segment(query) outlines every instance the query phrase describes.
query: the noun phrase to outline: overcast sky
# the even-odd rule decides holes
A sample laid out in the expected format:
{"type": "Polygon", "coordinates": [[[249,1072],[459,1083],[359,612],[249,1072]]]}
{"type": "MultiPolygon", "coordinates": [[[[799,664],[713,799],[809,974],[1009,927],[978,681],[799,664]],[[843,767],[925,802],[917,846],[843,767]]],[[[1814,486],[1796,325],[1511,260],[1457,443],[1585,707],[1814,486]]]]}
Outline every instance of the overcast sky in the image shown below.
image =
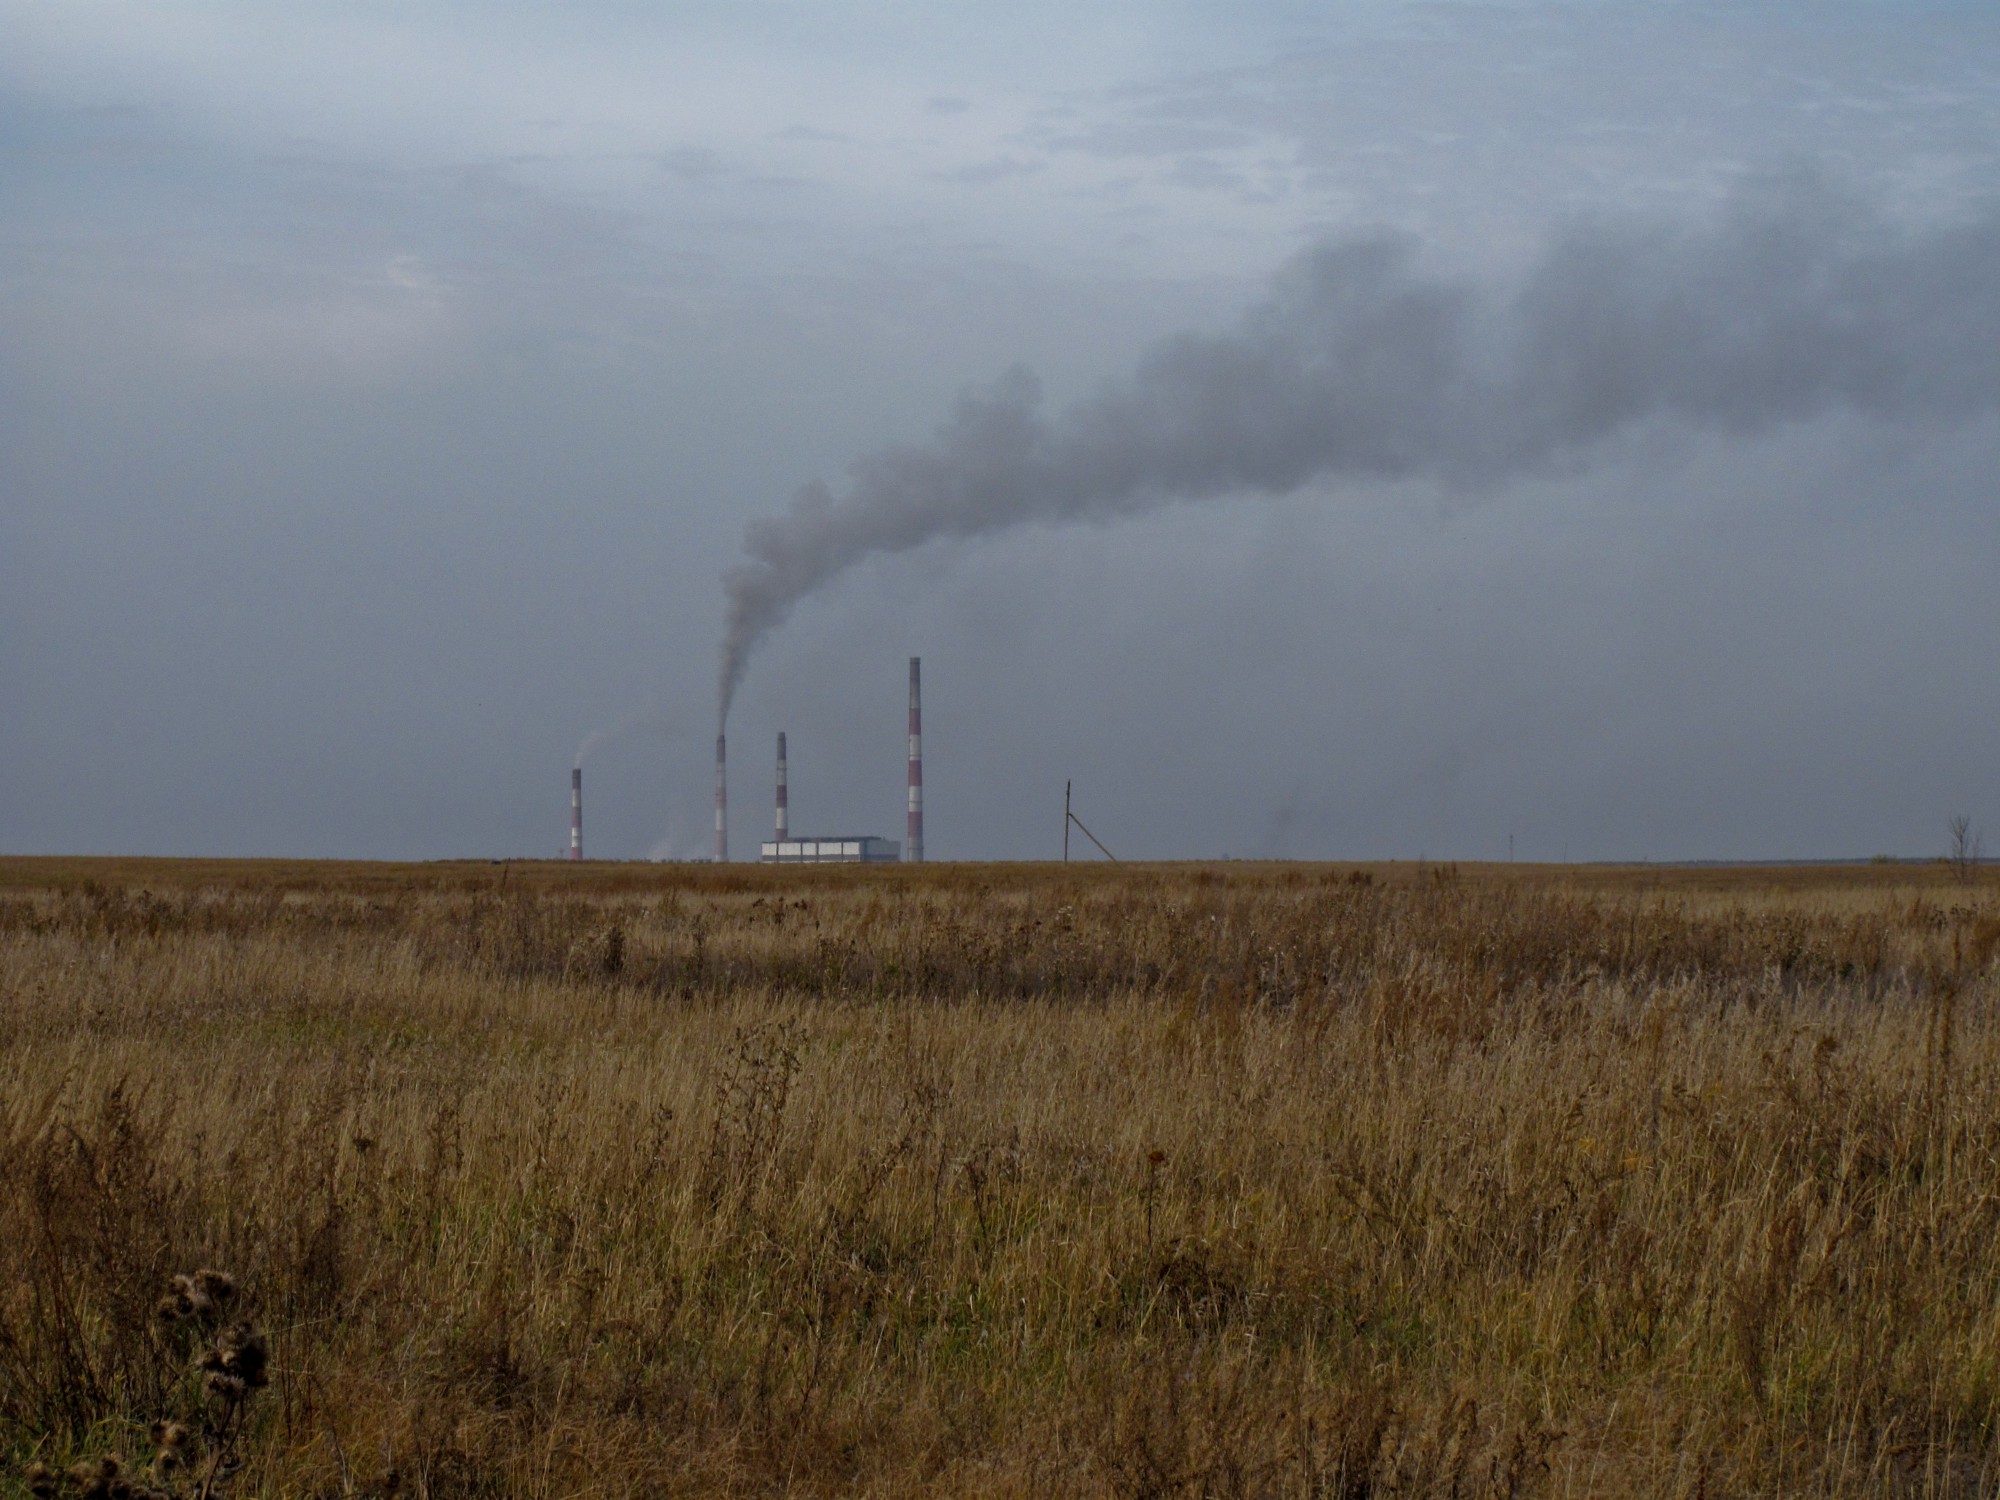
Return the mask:
{"type": "Polygon", "coordinates": [[[726,573],[783,602],[753,641],[731,714],[733,843],[741,856],[768,827],[773,735],[789,731],[793,830],[902,836],[904,663],[925,658],[929,854],[1029,859],[1059,852],[1064,780],[1092,829],[1123,857],[1505,858],[1725,858],[1941,853],[1952,814],[2000,823],[2000,322],[2000,12],[1989,4],[1367,3],[376,3],[0,0],[0,852],[433,857],[555,854],[567,840],[569,764],[596,731],[586,768],[586,852],[620,858],[705,853],[726,573]],[[998,460],[974,418],[1025,421],[998,460]]]}

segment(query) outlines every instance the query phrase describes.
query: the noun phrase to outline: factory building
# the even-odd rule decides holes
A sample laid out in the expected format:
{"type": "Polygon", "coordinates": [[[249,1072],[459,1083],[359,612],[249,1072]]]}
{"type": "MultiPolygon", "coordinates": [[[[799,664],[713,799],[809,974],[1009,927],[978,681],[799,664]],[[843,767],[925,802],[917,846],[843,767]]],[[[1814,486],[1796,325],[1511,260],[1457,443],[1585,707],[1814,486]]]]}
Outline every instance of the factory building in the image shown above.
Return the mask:
{"type": "MultiPolygon", "coordinates": [[[[909,659],[908,749],[906,823],[907,843],[874,836],[795,838],[790,835],[787,736],[778,733],[774,809],[774,837],[759,844],[759,859],[766,863],[840,863],[921,862],[924,856],[920,692],[920,659],[909,659]]],[[[728,862],[726,740],[718,733],[716,745],[714,862],[728,862]]],[[[572,858],[581,858],[580,770],[573,780],[572,819],[572,858]]]]}
{"type": "MultiPolygon", "coordinates": [[[[896,862],[904,858],[904,846],[893,840],[872,836],[793,838],[789,831],[789,804],[787,738],[782,731],[777,737],[774,838],[760,843],[760,861],[766,863],[859,863],[896,862]]],[[[918,797],[920,766],[914,729],[912,735],[912,799],[918,797]]],[[[917,663],[912,658],[912,725],[916,723],[915,688],[917,663]]],[[[921,821],[912,821],[913,837],[920,838],[921,821]]]]}
{"type": "Polygon", "coordinates": [[[760,845],[760,861],[768,863],[850,863],[895,862],[901,860],[902,848],[897,841],[871,836],[767,840],[760,845]]]}

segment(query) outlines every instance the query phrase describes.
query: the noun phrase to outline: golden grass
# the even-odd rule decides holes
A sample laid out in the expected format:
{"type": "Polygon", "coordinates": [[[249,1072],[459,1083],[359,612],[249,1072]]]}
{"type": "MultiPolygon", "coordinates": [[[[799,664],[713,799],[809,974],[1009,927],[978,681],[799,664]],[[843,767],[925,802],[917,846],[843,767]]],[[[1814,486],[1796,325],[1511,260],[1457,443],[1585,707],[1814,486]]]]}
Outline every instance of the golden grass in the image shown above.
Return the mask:
{"type": "Polygon", "coordinates": [[[228,1269],[271,1340],[271,1386],[246,1438],[245,1495],[1977,1495],[2000,1482],[2000,887],[1906,866],[1771,871],[1262,866],[787,870],[10,861],[0,871],[0,1444],[21,1467],[139,1451],[177,1376],[151,1310],[176,1273],[228,1269]]]}

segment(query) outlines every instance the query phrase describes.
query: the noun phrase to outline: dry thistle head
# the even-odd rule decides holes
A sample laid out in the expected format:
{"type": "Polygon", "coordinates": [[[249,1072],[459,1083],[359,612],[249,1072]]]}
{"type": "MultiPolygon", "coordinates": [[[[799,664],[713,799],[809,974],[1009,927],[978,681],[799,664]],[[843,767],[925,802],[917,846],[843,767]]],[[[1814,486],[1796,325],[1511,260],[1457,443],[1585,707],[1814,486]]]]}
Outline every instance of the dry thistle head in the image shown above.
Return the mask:
{"type": "Polygon", "coordinates": [[[156,1449],[153,1466],[156,1473],[163,1474],[183,1464],[186,1459],[186,1449],[190,1439],[189,1429],[182,1423],[164,1420],[152,1423],[150,1434],[156,1449]]]}
{"type": "Polygon", "coordinates": [[[226,1307],[234,1301],[237,1293],[237,1285],[233,1277],[217,1270],[205,1268],[196,1271],[191,1279],[195,1289],[217,1308],[226,1307]]]}
{"type": "Polygon", "coordinates": [[[214,1394],[229,1400],[241,1399],[248,1390],[259,1388],[267,1384],[268,1342],[249,1322],[239,1322],[218,1335],[212,1349],[201,1362],[206,1387],[214,1394]]]}
{"type": "Polygon", "coordinates": [[[28,1465],[24,1471],[23,1476],[28,1493],[37,1500],[47,1500],[55,1494],[57,1485],[55,1474],[44,1463],[36,1462],[28,1465]]]}
{"type": "Polygon", "coordinates": [[[169,1290],[156,1309],[156,1317],[165,1322],[190,1322],[209,1327],[220,1320],[237,1295],[236,1281],[226,1273],[204,1268],[190,1275],[176,1275],[171,1280],[169,1290]]]}
{"type": "Polygon", "coordinates": [[[197,1306],[192,1278],[176,1275],[172,1280],[168,1291],[156,1306],[156,1317],[164,1322],[189,1321],[197,1316],[197,1306]]]}
{"type": "Polygon", "coordinates": [[[123,1500],[130,1487],[120,1476],[122,1464],[116,1455],[105,1455],[94,1463],[81,1462],[70,1469],[69,1476],[83,1500],[113,1500],[114,1485],[120,1488],[118,1500],[123,1500]]]}

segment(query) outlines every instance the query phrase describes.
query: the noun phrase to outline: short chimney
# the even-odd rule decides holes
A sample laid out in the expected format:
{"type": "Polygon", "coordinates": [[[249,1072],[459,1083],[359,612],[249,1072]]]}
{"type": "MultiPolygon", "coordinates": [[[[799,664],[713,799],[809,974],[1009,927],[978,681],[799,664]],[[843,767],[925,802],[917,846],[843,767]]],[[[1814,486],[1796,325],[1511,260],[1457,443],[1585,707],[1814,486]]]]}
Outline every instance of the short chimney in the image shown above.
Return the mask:
{"type": "Polygon", "coordinates": [[[906,839],[904,856],[905,862],[923,862],[923,822],[920,681],[920,657],[911,657],[909,664],[908,793],[906,839]]]}
{"type": "Polygon", "coordinates": [[[719,864],[728,862],[726,770],[726,737],[719,733],[716,742],[715,829],[714,861],[719,864]]]}
{"type": "Polygon", "coordinates": [[[572,768],[572,815],[569,858],[573,861],[581,861],[581,799],[582,769],[580,764],[572,768]]]}
{"type": "Polygon", "coordinates": [[[788,834],[787,744],[785,733],[781,731],[777,737],[777,746],[775,804],[775,838],[780,841],[787,840],[788,834]]]}

